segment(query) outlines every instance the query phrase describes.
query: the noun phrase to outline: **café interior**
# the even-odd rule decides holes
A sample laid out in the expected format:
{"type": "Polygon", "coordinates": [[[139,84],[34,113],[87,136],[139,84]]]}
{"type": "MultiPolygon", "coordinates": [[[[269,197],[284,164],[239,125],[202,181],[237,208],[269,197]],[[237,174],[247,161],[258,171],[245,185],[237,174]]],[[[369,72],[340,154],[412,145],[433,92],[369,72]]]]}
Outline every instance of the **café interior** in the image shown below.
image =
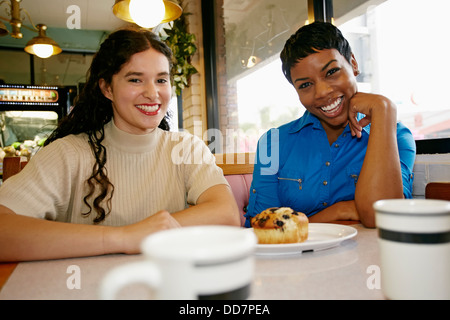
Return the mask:
{"type": "MultiPolygon", "coordinates": [[[[234,194],[241,210],[248,199],[248,186],[258,138],[269,129],[298,118],[303,111],[295,92],[282,74],[279,59],[280,52],[288,38],[302,25],[316,21],[328,21],[339,27],[349,41],[359,62],[361,73],[357,79],[359,87],[364,90],[392,95],[398,106],[399,117],[413,132],[418,151],[414,185],[414,198],[428,198],[433,190],[441,191],[440,199],[449,199],[448,182],[450,178],[450,106],[444,97],[443,76],[449,74],[449,65],[445,64],[448,42],[440,44],[426,68],[417,64],[435,43],[433,39],[450,31],[445,23],[450,3],[440,0],[153,0],[148,2],[162,4],[164,10],[151,25],[141,26],[129,7],[131,0],[9,0],[0,3],[0,119],[2,130],[9,125],[24,134],[10,139],[2,132],[1,148],[7,147],[16,140],[36,140],[36,133],[45,134],[39,126],[54,127],[59,118],[68,112],[78,92],[82,89],[92,58],[104,39],[115,30],[132,25],[150,29],[171,43],[171,35],[182,39],[172,45],[186,47],[189,53],[179,56],[185,67],[173,85],[173,96],[171,106],[171,131],[185,130],[200,137],[216,155],[217,162],[239,190],[234,194]],[[57,110],[45,107],[43,112],[34,110],[26,103],[17,102],[12,107],[5,96],[16,89],[56,90],[61,98],[57,110]],[[46,57],[42,57],[30,47],[38,42],[53,45],[46,57]],[[436,93],[432,98],[425,95],[432,82],[436,93]],[[431,184],[446,181],[445,188],[431,184]],[[440,76],[429,71],[439,69],[440,76]]],[[[375,229],[367,229],[356,223],[342,223],[336,237],[334,225],[316,231],[332,238],[329,246],[291,256],[288,249],[278,258],[265,258],[264,251],[256,261],[250,299],[260,300],[325,299],[385,299],[379,279],[379,250],[375,229]]],[[[0,270],[0,299],[98,299],[101,277],[97,269],[110,268],[137,261],[139,257],[112,256],[105,258],[72,259],[14,264],[2,264],[0,270]],[[36,283],[24,291],[24,283],[36,283]],[[76,285],[78,280],[83,285],[80,290],[76,285]],[[75,277],[80,269],[83,278],[75,277]]],[[[140,299],[147,294],[132,286],[121,293],[120,299],[140,299]]],[[[150,21],[147,13],[142,23],[150,21]]]]}
{"type": "MultiPolygon", "coordinates": [[[[440,92],[432,101],[433,107],[424,106],[423,99],[429,84],[418,85],[420,78],[436,75],[421,69],[414,76],[408,75],[408,64],[421,58],[424,49],[417,49],[417,43],[424,43],[423,47],[431,46],[439,35],[445,33],[444,14],[448,5],[445,1],[359,0],[281,0],[220,0],[208,1],[170,0],[164,2],[171,7],[173,16],[152,28],[158,35],[167,36],[164,30],[172,28],[175,22],[183,28],[186,35],[194,35],[183,44],[195,52],[185,57],[194,69],[186,69],[172,103],[172,130],[183,129],[200,136],[210,144],[212,139],[207,134],[208,129],[218,129],[222,133],[221,142],[216,144],[217,151],[254,152],[257,138],[264,132],[300,115],[303,111],[294,92],[279,71],[279,54],[287,38],[308,21],[320,20],[331,21],[341,29],[350,42],[361,69],[358,82],[360,89],[392,95],[399,108],[399,117],[413,132],[417,140],[425,139],[448,138],[449,106],[439,102],[445,99],[440,92]],[[272,90],[279,93],[280,98],[262,97],[258,90],[272,90]],[[423,17],[431,17],[429,26],[415,23],[423,17]],[[405,59],[401,52],[402,46],[411,52],[411,59],[405,59]],[[276,85],[259,80],[274,76],[276,85]],[[394,81],[405,83],[401,88],[393,89],[394,81]],[[400,79],[394,73],[403,72],[400,79]],[[428,27],[429,32],[422,31],[428,27]]],[[[130,1],[23,0],[19,1],[2,1],[0,9],[0,80],[2,84],[36,85],[64,87],[69,90],[69,105],[85,81],[86,73],[93,56],[100,44],[111,31],[132,24],[129,18],[121,19],[117,9],[130,1]],[[56,43],[57,48],[48,59],[28,53],[27,44],[38,38],[39,32],[56,43]],[[19,21],[21,27],[12,27],[12,21],[19,21]]],[[[437,64],[444,59],[447,43],[443,43],[441,52],[435,52],[433,60],[437,64]]]]}

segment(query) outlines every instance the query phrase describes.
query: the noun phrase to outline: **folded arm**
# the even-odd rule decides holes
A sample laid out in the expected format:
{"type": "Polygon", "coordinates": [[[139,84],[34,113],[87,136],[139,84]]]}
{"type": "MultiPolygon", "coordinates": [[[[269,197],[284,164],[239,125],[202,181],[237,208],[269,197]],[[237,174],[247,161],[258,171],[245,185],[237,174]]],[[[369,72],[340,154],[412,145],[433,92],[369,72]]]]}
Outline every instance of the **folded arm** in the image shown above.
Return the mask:
{"type": "Polygon", "coordinates": [[[381,199],[402,198],[403,194],[402,174],[401,170],[397,140],[397,126],[396,107],[390,100],[382,96],[378,95],[362,93],[358,93],[351,99],[350,113],[349,117],[352,131],[356,136],[360,136],[363,127],[371,122],[370,134],[366,153],[361,171],[358,180],[355,193],[355,203],[361,222],[368,227],[375,227],[375,215],[373,207],[374,202],[381,199]],[[356,115],[359,111],[367,116],[361,120],[356,122],[356,115]]]}
{"type": "Polygon", "coordinates": [[[196,205],[175,213],[171,215],[183,226],[210,224],[213,224],[240,226],[240,213],[230,187],[224,184],[220,184],[209,188],[201,194],[197,201],[196,205]]]}
{"type": "Polygon", "coordinates": [[[338,202],[315,214],[309,217],[308,216],[309,222],[316,223],[325,223],[329,222],[338,221],[359,220],[359,216],[356,209],[355,201],[351,200],[349,201],[342,201],[338,202]]]}
{"type": "Polygon", "coordinates": [[[41,260],[100,255],[114,253],[126,253],[126,247],[131,245],[135,248],[135,252],[139,251],[139,240],[151,233],[156,231],[179,226],[177,222],[172,218],[168,212],[161,211],[137,224],[124,227],[116,227],[76,224],[52,221],[19,215],[4,206],[0,206],[0,261],[16,261],[41,260]],[[125,240],[124,236],[127,229],[137,231],[125,240]]]}

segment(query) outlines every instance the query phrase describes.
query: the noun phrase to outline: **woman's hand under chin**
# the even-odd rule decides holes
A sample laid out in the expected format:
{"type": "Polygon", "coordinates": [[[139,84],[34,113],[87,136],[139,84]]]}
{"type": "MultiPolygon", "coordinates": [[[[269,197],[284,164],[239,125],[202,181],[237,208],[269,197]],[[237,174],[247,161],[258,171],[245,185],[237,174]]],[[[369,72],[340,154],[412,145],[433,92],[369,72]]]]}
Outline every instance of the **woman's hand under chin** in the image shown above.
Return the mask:
{"type": "Polygon", "coordinates": [[[350,101],[349,110],[349,122],[352,135],[361,138],[362,129],[369,124],[374,122],[376,118],[383,122],[388,121],[395,120],[392,124],[396,124],[396,107],[389,99],[381,95],[357,92],[350,101]],[[366,116],[358,121],[357,118],[358,112],[366,116]]]}

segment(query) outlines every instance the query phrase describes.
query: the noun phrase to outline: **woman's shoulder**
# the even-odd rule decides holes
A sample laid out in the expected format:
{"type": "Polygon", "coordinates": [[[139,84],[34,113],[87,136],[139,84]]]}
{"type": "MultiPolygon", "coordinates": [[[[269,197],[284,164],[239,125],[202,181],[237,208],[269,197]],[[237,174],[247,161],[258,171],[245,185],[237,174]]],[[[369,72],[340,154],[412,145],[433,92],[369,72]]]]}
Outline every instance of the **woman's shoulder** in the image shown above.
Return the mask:
{"type": "Polygon", "coordinates": [[[269,143],[290,144],[292,139],[294,139],[298,136],[294,134],[298,132],[306,126],[311,123],[311,122],[307,114],[306,114],[301,117],[279,126],[268,130],[259,138],[260,143],[269,143]]]}
{"type": "Polygon", "coordinates": [[[90,152],[90,148],[88,143],[86,134],[82,133],[84,134],[70,135],[55,140],[38,151],[36,155],[40,153],[52,153],[59,156],[68,154],[71,156],[83,155],[86,151],[90,152]]]}
{"type": "Polygon", "coordinates": [[[408,149],[412,150],[416,153],[416,145],[414,137],[410,129],[405,125],[401,122],[399,122],[401,121],[397,122],[397,142],[399,146],[400,149],[408,149]]]}
{"type": "Polygon", "coordinates": [[[72,146],[76,146],[85,147],[89,148],[87,135],[84,133],[80,133],[82,134],[71,134],[61,138],[55,140],[51,143],[48,146],[52,145],[62,147],[66,146],[67,147],[72,146]]]}
{"type": "Polygon", "coordinates": [[[47,179],[60,177],[61,173],[67,176],[79,174],[82,163],[90,164],[90,162],[93,157],[86,139],[82,136],[75,136],[69,135],[55,140],[38,150],[35,155],[31,158],[25,169],[29,169],[30,172],[44,172],[47,178],[47,179]],[[53,172],[50,176],[49,172],[53,172]]]}
{"type": "Polygon", "coordinates": [[[170,131],[159,129],[157,130],[160,130],[161,135],[170,138],[176,138],[191,137],[195,137],[197,136],[193,134],[186,130],[182,129],[178,131],[170,131]]]}
{"type": "Polygon", "coordinates": [[[314,124],[316,120],[315,119],[308,111],[305,111],[303,115],[298,118],[286,123],[274,128],[272,128],[267,131],[266,131],[265,135],[272,135],[287,136],[292,133],[295,133],[301,130],[306,126],[314,124]]]}

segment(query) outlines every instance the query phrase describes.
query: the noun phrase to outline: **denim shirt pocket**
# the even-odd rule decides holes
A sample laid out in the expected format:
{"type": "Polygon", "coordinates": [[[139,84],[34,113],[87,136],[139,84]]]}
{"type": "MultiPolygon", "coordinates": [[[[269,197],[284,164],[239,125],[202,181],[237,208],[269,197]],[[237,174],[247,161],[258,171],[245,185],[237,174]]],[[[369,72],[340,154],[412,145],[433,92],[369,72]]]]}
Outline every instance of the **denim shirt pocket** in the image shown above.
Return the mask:
{"type": "Polygon", "coordinates": [[[279,188],[278,186],[279,197],[283,203],[292,205],[296,202],[301,201],[301,197],[305,194],[304,189],[305,177],[303,173],[295,171],[287,171],[283,172],[280,172],[278,178],[279,188]]]}
{"type": "MultiPolygon", "coordinates": [[[[302,190],[303,186],[302,187],[303,179],[301,178],[292,178],[278,177],[279,182],[281,185],[281,183],[289,181],[290,182],[296,182],[298,185],[298,189],[301,190],[302,190]]],[[[291,188],[290,184],[288,188],[291,189],[291,188]]]]}

